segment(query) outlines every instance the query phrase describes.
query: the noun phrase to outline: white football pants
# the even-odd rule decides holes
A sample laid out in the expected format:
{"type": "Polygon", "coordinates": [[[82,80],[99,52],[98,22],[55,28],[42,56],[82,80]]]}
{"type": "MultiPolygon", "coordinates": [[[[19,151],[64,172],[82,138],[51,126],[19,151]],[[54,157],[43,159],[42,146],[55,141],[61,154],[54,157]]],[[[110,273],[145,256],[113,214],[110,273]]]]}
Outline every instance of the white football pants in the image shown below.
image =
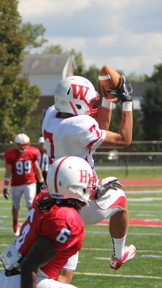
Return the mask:
{"type": "Polygon", "coordinates": [[[13,204],[14,207],[16,211],[19,211],[21,207],[21,205],[23,193],[26,201],[26,206],[28,210],[29,210],[36,195],[36,183],[31,183],[33,184],[29,184],[18,186],[11,186],[11,196],[13,204]]]}

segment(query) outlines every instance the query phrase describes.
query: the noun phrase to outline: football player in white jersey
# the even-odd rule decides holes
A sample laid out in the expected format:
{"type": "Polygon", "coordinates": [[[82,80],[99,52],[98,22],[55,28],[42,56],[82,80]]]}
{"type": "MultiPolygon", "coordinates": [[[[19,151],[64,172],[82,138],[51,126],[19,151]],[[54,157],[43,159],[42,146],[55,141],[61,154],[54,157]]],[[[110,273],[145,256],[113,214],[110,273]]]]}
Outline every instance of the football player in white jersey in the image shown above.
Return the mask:
{"type": "MultiPolygon", "coordinates": [[[[85,78],[80,76],[70,76],[59,82],[54,91],[54,105],[48,108],[42,126],[42,131],[49,159],[49,165],[58,158],[71,155],[80,157],[86,160],[95,172],[94,165],[93,154],[97,148],[123,148],[128,146],[132,140],[132,129],[133,125],[132,108],[132,89],[127,83],[125,77],[122,75],[122,84],[119,90],[113,91],[122,102],[122,117],[118,133],[108,131],[111,118],[112,104],[110,101],[103,98],[98,119],[96,121],[93,117],[97,111],[93,103],[99,98],[91,82],[85,78]]],[[[92,200],[89,206],[82,209],[81,214],[82,219],[85,225],[95,224],[109,217],[110,219],[109,230],[112,240],[112,246],[113,250],[112,257],[110,261],[110,268],[117,270],[121,265],[130,260],[135,256],[136,248],[132,245],[125,246],[127,232],[129,223],[125,192],[120,189],[120,185],[116,178],[108,177],[104,179],[97,179],[96,183],[96,189],[99,188],[99,193],[104,194],[100,199],[92,200]],[[108,183],[109,187],[105,195],[105,191],[108,183]],[[111,182],[115,190],[110,188],[111,182]]]]}

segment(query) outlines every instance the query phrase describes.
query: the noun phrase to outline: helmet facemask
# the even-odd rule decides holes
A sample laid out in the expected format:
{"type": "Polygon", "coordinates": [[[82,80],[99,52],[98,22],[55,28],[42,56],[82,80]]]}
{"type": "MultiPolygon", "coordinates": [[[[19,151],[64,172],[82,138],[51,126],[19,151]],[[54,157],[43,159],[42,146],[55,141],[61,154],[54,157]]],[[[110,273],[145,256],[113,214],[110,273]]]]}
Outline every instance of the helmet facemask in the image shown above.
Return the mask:
{"type": "Polygon", "coordinates": [[[26,134],[22,133],[18,134],[15,138],[15,141],[14,141],[17,148],[20,153],[22,153],[26,152],[26,151],[30,144],[30,139],[26,134]]]}
{"type": "Polygon", "coordinates": [[[29,143],[16,143],[16,146],[20,153],[22,153],[26,152],[27,148],[29,147],[29,143]]]}

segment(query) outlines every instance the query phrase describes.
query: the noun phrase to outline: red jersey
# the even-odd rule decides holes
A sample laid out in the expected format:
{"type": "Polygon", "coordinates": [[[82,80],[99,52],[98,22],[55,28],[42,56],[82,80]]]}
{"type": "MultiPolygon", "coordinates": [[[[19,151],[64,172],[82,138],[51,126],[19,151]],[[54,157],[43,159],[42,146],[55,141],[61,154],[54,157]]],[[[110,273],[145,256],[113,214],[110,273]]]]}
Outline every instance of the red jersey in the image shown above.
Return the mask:
{"type": "Polygon", "coordinates": [[[56,279],[56,277],[67,262],[68,258],[77,253],[81,249],[84,236],[84,225],[80,216],[78,212],[74,208],[70,207],[59,207],[55,205],[49,211],[45,212],[41,212],[37,206],[37,201],[52,196],[47,192],[40,192],[35,198],[26,220],[22,226],[20,233],[20,235],[17,239],[15,244],[18,251],[26,256],[32,246],[40,236],[44,236],[52,240],[58,251],[58,252],[45,266],[41,267],[41,270],[52,279],[56,279]]]}
{"type": "Polygon", "coordinates": [[[33,168],[33,166],[36,160],[38,160],[38,157],[40,153],[40,150],[34,147],[31,146],[30,145],[24,153],[20,153],[18,149],[15,147],[16,148],[11,148],[5,152],[4,157],[7,165],[12,165],[12,169],[11,186],[18,186],[28,184],[36,183],[36,180],[33,168]]]}

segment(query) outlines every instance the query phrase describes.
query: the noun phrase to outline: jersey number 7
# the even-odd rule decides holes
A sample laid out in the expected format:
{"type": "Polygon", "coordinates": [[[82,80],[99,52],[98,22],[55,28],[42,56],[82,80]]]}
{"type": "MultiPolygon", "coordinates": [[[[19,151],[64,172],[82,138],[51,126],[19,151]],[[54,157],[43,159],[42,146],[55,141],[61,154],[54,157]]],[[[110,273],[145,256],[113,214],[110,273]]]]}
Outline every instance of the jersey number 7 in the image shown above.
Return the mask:
{"type": "Polygon", "coordinates": [[[48,139],[50,143],[50,157],[48,154],[49,160],[49,164],[52,164],[53,162],[52,157],[54,159],[55,158],[54,155],[54,147],[53,138],[53,134],[49,132],[48,133],[45,129],[44,132],[44,139],[47,140],[48,139]]]}

